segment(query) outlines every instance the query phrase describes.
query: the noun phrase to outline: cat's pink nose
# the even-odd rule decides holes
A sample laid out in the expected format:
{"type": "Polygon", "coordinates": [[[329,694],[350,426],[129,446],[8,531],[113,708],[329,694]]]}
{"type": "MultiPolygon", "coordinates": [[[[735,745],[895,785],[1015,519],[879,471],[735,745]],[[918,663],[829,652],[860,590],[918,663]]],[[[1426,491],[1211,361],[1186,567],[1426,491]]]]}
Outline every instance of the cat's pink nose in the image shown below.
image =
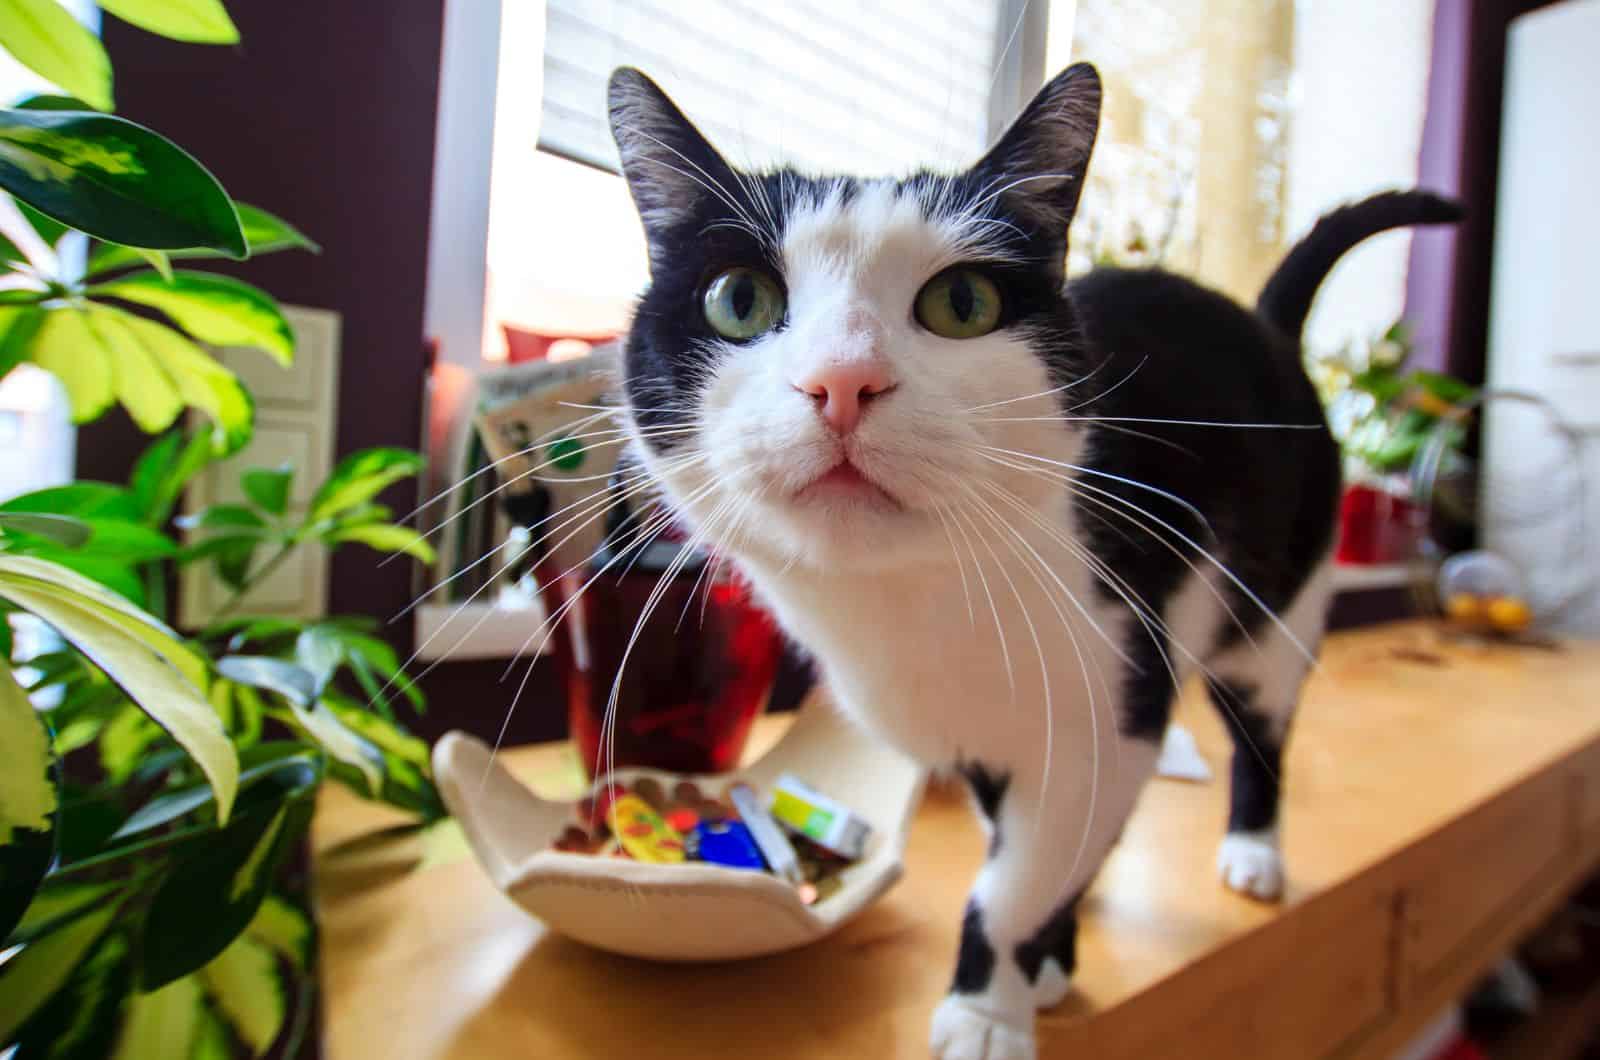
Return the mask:
{"type": "Polygon", "coordinates": [[[819,366],[795,382],[795,387],[813,399],[821,416],[830,429],[841,436],[856,430],[866,406],[871,400],[893,389],[895,385],[887,366],[882,360],[864,358],[832,362],[819,366]]]}

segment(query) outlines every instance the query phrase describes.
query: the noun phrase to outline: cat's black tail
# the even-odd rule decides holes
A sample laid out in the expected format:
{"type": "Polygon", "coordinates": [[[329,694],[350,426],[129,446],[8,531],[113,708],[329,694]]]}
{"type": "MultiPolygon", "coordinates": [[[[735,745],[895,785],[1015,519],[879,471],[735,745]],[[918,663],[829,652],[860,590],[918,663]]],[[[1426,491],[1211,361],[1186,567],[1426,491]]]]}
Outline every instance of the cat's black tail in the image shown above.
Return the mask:
{"type": "Polygon", "coordinates": [[[1386,230],[1413,225],[1459,222],[1465,211],[1460,203],[1425,190],[1389,191],[1332,211],[1320,218],[1309,233],[1292,248],[1268,280],[1258,299],[1256,312],[1297,342],[1317,291],[1340,257],[1363,240],[1386,230]]]}

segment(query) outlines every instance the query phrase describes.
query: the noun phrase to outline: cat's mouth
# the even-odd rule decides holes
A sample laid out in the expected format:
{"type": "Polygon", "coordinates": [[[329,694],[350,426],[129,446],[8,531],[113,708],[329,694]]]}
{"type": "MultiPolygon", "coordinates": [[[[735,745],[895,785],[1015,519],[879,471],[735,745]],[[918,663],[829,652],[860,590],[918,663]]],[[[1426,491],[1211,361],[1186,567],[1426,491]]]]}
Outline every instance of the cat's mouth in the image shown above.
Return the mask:
{"type": "Polygon", "coordinates": [[[802,502],[826,502],[849,501],[899,509],[903,506],[896,498],[872,479],[846,457],[813,479],[794,493],[794,500],[802,502]]]}

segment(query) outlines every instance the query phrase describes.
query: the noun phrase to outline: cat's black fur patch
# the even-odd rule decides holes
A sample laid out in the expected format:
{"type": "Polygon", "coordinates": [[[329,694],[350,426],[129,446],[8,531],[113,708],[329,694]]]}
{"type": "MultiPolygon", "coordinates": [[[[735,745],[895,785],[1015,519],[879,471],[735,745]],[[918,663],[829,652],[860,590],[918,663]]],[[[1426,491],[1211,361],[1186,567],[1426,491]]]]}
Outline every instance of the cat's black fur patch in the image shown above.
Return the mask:
{"type": "Polygon", "coordinates": [[[995,770],[977,761],[964,761],[956,766],[967,782],[981,811],[991,821],[991,836],[988,855],[992,859],[1001,848],[1002,836],[999,820],[999,809],[1012,780],[1009,771],[995,770]]]}
{"type": "Polygon", "coordinates": [[[1000,806],[1011,780],[1009,771],[993,769],[980,762],[964,761],[956,767],[969,785],[982,812],[992,821],[997,819],[1000,806]]]}
{"type": "Polygon", "coordinates": [[[982,912],[976,902],[969,900],[963,918],[955,972],[951,988],[951,993],[962,994],[980,993],[987,989],[995,967],[996,955],[984,932],[982,912]]]}
{"type": "Polygon", "coordinates": [[[1282,747],[1274,733],[1270,718],[1257,705],[1258,690],[1249,683],[1223,681],[1213,677],[1207,679],[1208,691],[1234,742],[1231,772],[1230,808],[1228,826],[1229,832],[1255,832],[1269,828],[1276,822],[1280,793],[1282,747]]]}
{"type": "Polygon", "coordinates": [[[1026,980],[1031,984],[1037,981],[1041,966],[1046,958],[1054,957],[1065,974],[1069,976],[1076,970],[1077,910],[1081,894],[1072,896],[1056,910],[1034,936],[1016,946],[1014,957],[1026,980]]]}

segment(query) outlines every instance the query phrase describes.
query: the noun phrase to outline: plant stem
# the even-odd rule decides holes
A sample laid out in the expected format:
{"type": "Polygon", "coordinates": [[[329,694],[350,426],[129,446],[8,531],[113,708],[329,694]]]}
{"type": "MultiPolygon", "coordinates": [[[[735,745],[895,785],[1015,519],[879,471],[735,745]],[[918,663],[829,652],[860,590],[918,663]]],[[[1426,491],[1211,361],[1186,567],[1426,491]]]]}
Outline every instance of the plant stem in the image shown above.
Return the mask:
{"type": "Polygon", "coordinates": [[[291,540],[280,547],[278,551],[245,580],[243,584],[230,596],[211,618],[212,623],[229,616],[236,608],[247,594],[286,561],[298,546],[298,542],[291,540]]]}

